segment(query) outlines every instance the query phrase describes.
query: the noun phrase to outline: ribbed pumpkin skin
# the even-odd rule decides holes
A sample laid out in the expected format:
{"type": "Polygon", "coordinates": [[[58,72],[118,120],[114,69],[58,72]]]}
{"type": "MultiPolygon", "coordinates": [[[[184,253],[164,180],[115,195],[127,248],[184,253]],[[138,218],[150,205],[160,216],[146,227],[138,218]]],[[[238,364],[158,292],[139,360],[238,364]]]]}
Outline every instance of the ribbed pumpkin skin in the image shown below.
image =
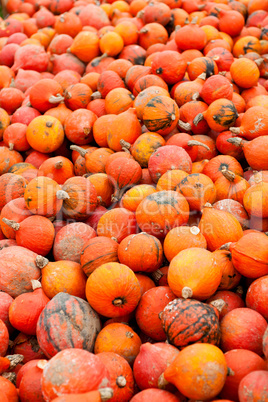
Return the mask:
{"type": "Polygon", "coordinates": [[[110,262],[118,262],[118,258],[117,254],[118,248],[118,243],[110,238],[102,236],[97,237],[89,240],[85,245],[80,256],[81,266],[86,275],[88,276],[98,267],[103,264],[110,262]]]}
{"type": "Polygon", "coordinates": [[[193,299],[175,299],[165,307],[161,316],[161,321],[168,340],[172,344],[177,347],[183,347],[193,343],[209,343],[213,345],[218,345],[220,340],[220,324],[215,309],[211,306],[193,299]]]}
{"type": "Polygon", "coordinates": [[[95,338],[100,330],[100,322],[97,314],[86,301],[62,292],[56,295],[46,306],[39,317],[36,330],[38,342],[46,356],[50,358],[55,355],[61,350],[71,348],[85,349],[89,351],[93,350],[95,338]]]}

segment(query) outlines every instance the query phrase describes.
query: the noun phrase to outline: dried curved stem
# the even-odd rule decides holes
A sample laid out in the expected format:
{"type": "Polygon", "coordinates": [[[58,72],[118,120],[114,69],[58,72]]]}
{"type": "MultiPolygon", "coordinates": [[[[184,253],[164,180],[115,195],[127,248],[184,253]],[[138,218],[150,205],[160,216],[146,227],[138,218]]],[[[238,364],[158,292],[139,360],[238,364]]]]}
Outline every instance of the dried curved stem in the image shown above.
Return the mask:
{"type": "Polygon", "coordinates": [[[57,94],[56,96],[53,95],[49,97],[49,103],[56,104],[61,102],[65,100],[65,99],[61,94],[57,94]]]}
{"type": "Polygon", "coordinates": [[[235,173],[232,172],[225,167],[224,166],[221,170],[222,175],[228,180],[232,182],[232,180],[233,182],[236,176],[235,173]]]}
{"type": "Polygon", "coordinates": [[[210,149],[207,145],[201,142],[195,140],[191,140],[189,141],[188,141],[187,145],[190,146],[199,146],[203,147],[209,151],[210,149]]]}
{"type": "Polygon", "coordinates": [[[37,267],[40,269],[44,268],[49,262],[50,261],[46,258],[40,255],[39,254],[36,258],[35,262],[37,267]]]}
{"type": "Polygon", "coordinates": [[[20,224],[12,220],[10,220],[6,218],[2,218],[2,221],[14,230],[17,231],[20,229],[20,224]]]}
{"type": "Polygon", "coordinates": [[[59,161],[55,163],[54,166],[55,169],[61,169],[63,166],[63,161],[59,161]]]}
{"type": "Polygon", "coordinates": [[[190,123],[186,123],[181,120],[178,121],[178,126],[183,130],[187,131],[191,131],[192,128],[190,123]]]}
{"type": "Polygon", "coordinates": [[[92,99],[90,100],[101,99],[102,98],[101,93],[98,91],[94,91],[96,92],[92,93],[90,98],[92,99]]]}
{"type": "Polygon", "coordinates": [[[76,151],[83,157],[85,157],[86,153],[87,155],[87,150],[84,149],[76,145],[72,145],[71,144],[70,149],[76,151]]]}
{"type": "Polygon", "coordinates": [[[196,127],[199,123],[200,122],[204,119],[204,117],[202,113],[200,113],[194,118],[193,123],[196,127]]]}
{"type": "Polygon", "coordinates": [[[240,128],[238,127],[230,127],[229,130],[230,131],[235,134],[238,135],[240,134],[240,128]]]}
{"type": "Polygon", "coordinates": [[[42,286],[40,282],[41,281],[35,280],[31,280],[32,288],[34,290],[41,288],[42,288],[42,286]]]}
{"type": "Polygon", "coordinates": [[[158,269],[152,273],[151,276],[154,281],[158,282],[164,275],[160,269],[158,269]]]}
{"type": "Polygon", "coordinates": [[[237,146],[242,146],[243,139],[238,137],[235,137],[227,139],[227,143],[228,142],[237,146]]]}
{"type": "Polygon", "coordinates": [[[69,199],[70,197],[68,193],[66,191],[62,190],[58,190],[56,194],[57,199],[62,200],[69,199]]]}
{"type": "Polygon", "coordinates": [[[208,304],[210,304],[216,308],[220,313],[226,304],[226,302],[222,299],[218,299],[213,301],[212,301],[208,304]]]}
{"type": "Polygon", "coordinates": [[[186,286],[186,288],[185,286],[182,290],[182,297],[185,299],[191,298],[193,296],[193,292],[191,288],[186,286]]]}

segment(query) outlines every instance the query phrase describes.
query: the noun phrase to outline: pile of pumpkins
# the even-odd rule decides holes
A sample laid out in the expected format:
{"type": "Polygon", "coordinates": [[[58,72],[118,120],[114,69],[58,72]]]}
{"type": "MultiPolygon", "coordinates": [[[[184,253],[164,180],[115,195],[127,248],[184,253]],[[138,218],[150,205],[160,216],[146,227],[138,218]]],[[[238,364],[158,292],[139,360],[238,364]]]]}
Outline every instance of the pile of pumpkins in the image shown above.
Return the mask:
{"type": "Polygon", "coordinates": [[[268,79],[268,0],[104,0],[8,0],[6,6],[9,15],[0,22],[0,396],[1,402],[102,402],[198,402],[268,402],[268,79]]]}

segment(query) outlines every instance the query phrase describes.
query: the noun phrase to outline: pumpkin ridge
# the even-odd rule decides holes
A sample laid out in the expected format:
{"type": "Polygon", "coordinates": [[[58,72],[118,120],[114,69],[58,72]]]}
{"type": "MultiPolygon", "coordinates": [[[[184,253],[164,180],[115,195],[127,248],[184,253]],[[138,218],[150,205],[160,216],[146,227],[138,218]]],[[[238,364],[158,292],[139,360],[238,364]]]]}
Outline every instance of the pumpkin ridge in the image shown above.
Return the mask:
{"type": "MultiPolygon", "coordinates": [[[[102,259],[104,257],[112,255],[116,255],[116,253],[114,252],[109,252],[111,253],[107,253],[97,257],[92,260],[89,261],[82,266],[82,268],[86,267],[93,262],[97,261],[98,259],[102,259]]],[[[84,249],[85,250],[88,246],[84,249]]],[[[91,245],[92,247],[92,244],[91,245]]]]}
{"type": "Polygon", "coordinates": [[[223,105],[220,107],[219,114],[214,115],[213,118],[214,121],[219,124],[222,124],[221,120],[224,116],[224,120],[225,120],[223,125],[225,126],[230,125],[234,123],[234,116],[233,114],[235,110],[237,115],[236,107],[229,104],[225,105],[223,105]],[[226,108],[230,110],[230,116],[226,115],[225,112],[226,108]],[[229,116],[229,120],[228,118],[229,116]]]}

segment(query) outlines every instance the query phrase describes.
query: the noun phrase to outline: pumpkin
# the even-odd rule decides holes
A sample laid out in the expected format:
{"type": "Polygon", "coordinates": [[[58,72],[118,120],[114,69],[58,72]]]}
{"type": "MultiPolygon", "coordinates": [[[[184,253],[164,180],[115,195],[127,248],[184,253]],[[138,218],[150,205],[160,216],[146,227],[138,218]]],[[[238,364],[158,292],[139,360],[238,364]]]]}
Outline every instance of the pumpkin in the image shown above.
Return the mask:
{"type": "Polygon", "coordinates": [[[176,297],[168,286],[159,286],[149,290],[142,296],[135,315],[136,317],[137,324],[144,334],[157,341],[166,341],[166,335],[162,327],[160,318],[160,314],[166,305],[172,300],[176,297]]]}
{"type": "Polygon", "coordinates": [[[21,379],[19,387],[19,395],[21,402],[33,399],[34,400],[39,400],[42,398],[41,379],[43,372],[43,365],[47,362],[42,360],[35,362],[35,365],[33,365],[26,370],[21,379]]]}
{"type": "Polygon", "coordinates": [[[241,275],[234,267],[232,263],[232,254],[227,250],[215,250],[213,253],[214,259],[215,257],[216,264],[220,269],[221,267],[222,275],[222,276],[220,284],[218,288],[220,290],[225,290],[232,289],[238,285],[240,281],[241,277],[241,275]]]}
{"type": "Polygon", "coordinates": [[[263,170],[268,168],[267,160],[266,155],[266,148],[267,136],[262,136],[252,139],[254,140],[248,141],[244,140],[238,137],[230,138],[228,142],[238,147],[241,147],[245,156],[246,159],[251,168],[258,170],[263,170]]]}
{"type": "Polygon", "coordinates": [[[248,140],[252,140],[259,136],[263,136],[267,135],[267,127],[268,121],[267,119],[268,115],[268,111],[265,107],[259,106],[253,106],[247,110],[243,115],[241,121],[241,125],[238,127],[230,127],[230,131],[235,134],[244,137],[248,140]]]}
{"type": "MultiPolygon", "coordinates": [[[[109,126],[115,117],[115,115],[111,114],[106,114],[102,116],[101,116],[94,122],[93,127],[93,136],[96,143],[101,147],[108,147],[107,137],[108,131],[109,126]]],[[[89,105],[93,103],[91,101],[89,105]]]]}
{"type": "Polygon", "coordinates": [[[224,352],[234,349],[246,349],[256,353],[261,356],[263,352],[262,349],[262,338],[267,327],[267,323],[264,317],[256,311],[245,307],[235,309],[227,313],[221,321],[221,347],[224,352]]]}
{"type": "Polygon", "coordinates": [[[163,251],[162,246],[159,240],[153,236],[149,234],[145,233],[139,233],[132,235],[128,236],[124,239],[123,239],[118,248],[118,258],[121,264],[125,264],[135,272],[152,272],[157,270],[162,265],[163,259],[163,251]]]}
{"type": "Polygon", "coordinates": [[[14,164],[23,162],[23,160],[22,155],[18,152],[14,150],[10,150],[6,147],[4,146],[0,146],[0,174],[2,175],[6,173],[8,173],[9,170],[14,164]]]}
{"type": "Polygon", "coordinates": [[[252,401],[256,398],[258,400],[264,400],[268,397],[268,393],[266,385],[268,380],[268,372],[265,370],[257,370],[246,375],[241,381],[239,385],[238,391],[239,399],[242,402],[248,401],[248,395],[252,395],[251,399],[252,401]]]}
{"type": "Polygon", "coordinates": [[[47,259],[23,247],[17,246],[12,246],[7,248],[3,248],[0,252],[1,263],[0,290],[6,292],[12,297],[16,297],[23,293],[28,292],[32,290],[31,282],[32,278],[37,280],[40,276],[40,268],[42,268],[48,263],[47,259]]]}
{"type": "Polygon", "coordinates": [[[106,95],[105,100],[105,110],[107,114],[112,114],[117,115],[127,110],[133,106],[133,102],[135,98],[133,94],[128,90],[124,88],[114,88],[106,95]]]}
{"type": "Polygon", "coordinates": [[[74,170],[72,162],[67,158],[62,156],[58,156],[50,158],[42,163],[39,168],[38,176],[46,176],[54,180],[59,184],[64,184],[65,181],[70,178],[74,176],[74,170]]]}
{"type": "Polygon", "coordinates": [[[246,191],[250,186],[246,180],[240,176],[225,168],[222,168],[222,177],[220,177],[215,181],[215,185],[217,196],[217,201],[225,199],[232,199],[239,202],[239,203],[243,203],[243,198],[246,191]]]}
{"type": "Polygon", "coordinates": [[[218,347],[210,344],[203,344],[198,343],[185,347],[179,354],[171,364],[164,372],[164,379],[169,382],[175,385],[181,393],[189,398],[200,400],[211,399],[218,395],[224,385],[227,375],[227,364],[223,353],[218,347]],[[211,376],[213,376],[213,381],[211,381],[211,376]],[[213,369],[211,369],[211,365],[213,365],[213,369]]]}
{"type": "MultiPolygon", "coordinates": [[[[0,133],[0,137],[2,140],[4,132],[6,128],[10,125],[10,118],[8,114],[5,109],[1,108],[0,109],[0,120],[1,124],[0,133]]],[[[3,67],[2,65],[1,68],[3,67]]]]}
{"type": "Polygon", "coordinates": [[[180,251],[171,261],[168,272],[168,282],[171,289],[177,297],[190,298],[192,297],[199,300],[204,300],[211,296],[217,289],[220,283],[222,276],[222,271],[216,264],[213,254],[209,251],[203,248],[193,247],[180,251]]]}
{"type": "Polygon", "coordinates": [[[44,291],[47,296],[51,299],[56,295],[61,292],[65,292],[69,294],[80,298],[85,299],[85,293],[86,277],[81,267],[77,262],[65,260],[61,260],[54,262],[49,262],[46,266],[42,272],[42,286],[44,291]],[[51,278],[55,278],[52,281],[51,278]]]}
{"type": "Polygon", "coordinates": [[[111,238],[119,243],[126,237],[131,234],[137,233],[137,225],[134,213],[124,208],[117,208],[110,210],[103,214],[100,218],[97,227],[97,236],[105,236],[111,238]]]}
{"type": "MultiPolygon", "coordinates": [[[[175,359],[179,352],[178,349],[171,345],[164,343],[158,343],[152,344],[148,342],[142,344],[138,355],[135,360],[133,367],[133,372],[136,382],[138,386],[141,390],[153,388],[158,388],[158,380],[160,376],[165,370],[171,362],[175,359]]],[[[171,387],[169,385],[168,389],[171,387]]],[[[172,388],[169,390],[172,391],[172,388]]]]}
{"type": "Polygon", "coordinates": [[[89,391],[100,389],[107,385],[110,385],[110,375],[108,370],[98,357],[86,350],[82,350],[74,348],[70,348],[61,351],[48,362],[44,368],[41,381],[42,385],[42,392],[44,399],[51,400],[61,395],[77,393],[85,393],[89,391]],[[59,383],[56,379],[58,375],[59,366],[61,369],[61,380],[59,383]]]}
{"type": "Polygon", "coordinates": [[[267,244],[266,246],[268,240],[266,235],[262,233],[258,232],[250,232],[244,236],[235,243],[230,245],[230,250],[232,254],[232,262],[237,271],[243,275],[249,278],[258,278],[268,274],[267,259],[267,244]],[[255,244],[258,244],[258,247],[256,248],[255,244]]]}
{"type": "Polygon", "coordinates": [[[256,86],[257,83],[260,76],[260,73],[257,65],[254,61],[249,59],[245,57],[241,58],[239,58],[234,61],[231,66],[230,69],[231,76],[233,80],[239,87],[244,88],[250,88],[256,86]],[[243,72],[243,74],[240,73],[243,72]]]}
{"type": "Polygon", "coordinates": [[[201,142],[192,139],[192,138],[189,134],[183,133],[179,133],[181,134],[176,134],[169,138],[166,144],[167,145],[176,145],[181,147],[184,148],[191,158],[192,162],[196,160],[198,152],[198,150],[197,146],[207,148],[205,149],[209,150],[209,147],[201,142]]]}
{"type": "Polygon", "coordinates": [[[242,349],[235,349],[229,351],[225,354],[225,358],[228,366],[232,372],[233,375],[228,376],[225,384],[220,394],[220,397],[238,401],[238,393],[239,385],[242,379],[248,374],[257,370],[265,370],[265,363],[263,359],[258,355],[250,350],[242,349]]]}
{"type": "Polygon", "coordinates": [[[57,182],[47,177],[39,176],[30,181],[27,185],[24,193],[24,197],[26,205],[30,212],[36,215],[41,215],[46,217],[50,217],[56,215],[61,208],[63,203],[63,199],[69,197],[66,193],[61,191],[60,187],[57,182]]]}
{"type": "Polygon", "coordinates": [[[218,68],[216,63],[212,58],[208,57],[197,57],[190,61],[187,67],[187,72],[191,81],[195,80],[201,74],[205,73],[207,78],[213,75],[218,73],[218,68]]]}
{"type": "Polygon", "coordinates": [[[94,123],[97,119],[97,115],[91,111],[87,109],[81,108],[83,109],[78,109],[72,112],[66,119],[64,124],[64,128],[66,136],[70,141],[78,145],[82,145],[89,144],[93,139],[93,135],[92,131],[94,123]]]}
{"type": "Polygon", "coordinates": [[[216,199],[216,187],[210,178],[205,175],[201,173],[194,173],[196,174],[191,174],[187,176],[178,184],[177,189],[180,193],[182,193],[188,202],[191,210],[194,211],[201,211],[207,202],[214,203],[216,199]]]}
{"type": "Polygon", "coordinates": [[[243,176],[243,169],[241,165],[234,157],[227,155],[219,155],[214,157],[204,166],[203,173],[211,178],[214,183],[218,178],[222,177],[222,170],[226,169],[238,175],[243,176]]]}
{"type": "Polygon", "coordinates": [[[178,51],[172,50],[164,50],[164,51],[157,53],[152,62],[151,67],[151,72],[157,75],[163,79],[168,85],[172,85],[182,80],[185,74],[187,67],[187,63],[185,59],[181,55],[178,51]]]}
{"type": "Polygon", "coordinates": [[[108,160],[108,159],[113,153],[113,151],[108,148],[98,148],[91,150],[93,149],[84,149],[75,145],[71,145],[70,149],[74,150],[72,151],[77,151],[84,159],[85,157],[85,163],[86,171],[92,174],[93,173],[104,173],[105,171],[106,164],[108,160]]]}
{"type": "Polygon", "coordinates": [[[8,349],[9,343],[9,335],[8,330],[4,322],[0,319],[0,335],[1,345],[0,352],[0,356],[5,356],[8,349]]]}
{"type": "Polygon", "coordinates": [[[82,268],[86,275],[88,276],[97,268],[101,265],[105,264],[109,262],[117,262],[118,260],[117,254],[118,250],[118,243],[115,241],[107,237],[98,236],[90,239],[85,244],[82,250],[80,258],[82,268]]]}
{"type": "Polygon", "coordinates": [[[23,197],[25,189],[27,183],[25,179],[18,175],[16,175],[12,173],[5,173],[0,176],[0,211],[8,203],[12,200],[22,197],[23,197]]]}
{"type": "Polygon", "coordinates": [[[110,402],[128,402],[134,393],[134,379],[133,374],[131,368],[128,363],[124,358],[113,352],[103,352],[98,354],[99,359],[103,362],[105,366],[108,370],[110,375],[110,385],[113,390],[113,396],[110,400],[110,402]]]}
{"type": "Polygon", "coordinates": [[[141,184],[133,187],[126,191],[126,192],[123,196],[121,202],[123,207],[133,212],[135,212],[137,208],[141,201],[149,195],[155,193],[156,189],[152,185],[146,184],[141,184]]]}
{"type": "Polygon", "coordinates": [[[79,349],[84,349],[91,352],[97,335],[100,330],[100,322],[99,317],[86,301],[66,293],[60,292],[49,301],[41,313],[38,320],[36,329],[37,339],[39,344],[46,356],[50,358],[56,355],[58,356],[58,352],[64,349],[72,348],[79,349]],[[70,310],[73,313],[70,315],[70,310]]]}
{"type": "Polygon", "coordinates": [[[135,160],[139,163],[142,168],[147,168],[149,159],[153,152],[163,145],[165,145],[165,141],[163,137],[159,134],[157,133],[150,132],[140,135],[138,138],[131,147],[131,153],[135,160]]]}
{"type": "Polygon", "coordinates": [[[33,360],[45,359],[46,358],[37,341],[37,340],[36,336],[27,335],[22,333],[19,333],[17,337],[14,340],[14,344],[12,348],[12,353],[19,354],[23,356],[23,364],[25,364],[33,360]]]}
{"type": "Polygon", "coordinates": [[[194,118],[193,122],[195,126],[204,118],[211,129],[220,132],[224,131],[233,125],[237,119],[238,115],[236,108],[234,104],[231,100],[221,98],[212,102],[209,106],[207,110],[199,114],[194,118]]]}
{"type": "Polygon", "coordinates": [[[249,221],[248,223],[249,218],[247,213],[245,209],[242,204],[241,204],[237,201],[230,199],[225,199],[223,200],[217,201],[217,202],[213,204],[213,208],[226,211],[229,212],[234,215],[241,225],[243,230],[247,229],[248,227],[249,221]]]}
{"type": "Polygon", "coordinates": [[[167,145],[158,148],[150,157],[148,164],[148,168],[151,176],[154,182],[157,183],[161,176],[169,170],[182,170],[187,173],[191,173],[192,166],[192,162],[190,157],[186,151],[181,147],[174,145],[167,145]]]}
{"type": "Polygon", "coordinates": [[[149,131],[156,132],[164,136],[170,133],[176,126],[178,122],[180,116],[178,107],[175,101],[169,97],[160,95],[151,99],[145,106],[143,110],[142,119],[144,124],[149,131]]]}
{"type": "Polygon", "coordinates": [[[179,49],[184,50],[193,49],[202,50],[205,46],[207,42],[207,38],[205,32],[196,24],[197,20],[192,20],[190,24],[184,26],[177,29],[176,28],[175,35],[175,41],[179,49]]]}
{"type": "Polygon", "coordinates": [[[31,147],[37,151],[44,153],[49,153],[54,151],[58,149],[62,145],[64,138],[64,132],[63,127],[61,123],[57,118],[51,116],[45,115],[47,116],[39,116],[33,119],[27,128],[26,135],[27,140],[31,147]]]}
{"type": "Polygon", "coordinates": [[[9,321],[9,308],[14,299],[7,293],[2,291],[0,293],[0,302],[1,300],[0,309],[0,319],[3,321],[7,328],[10,334],[12,331],[12,327],[9,321]]]}
{"type": "Polygon", "coordinates": [[[49,301],[49,298],[45,294],[41,286],[40,282],[36,281],[32,281],[33,292],[29,293],[22,294],[16,297],[10,306],[9,311],[9,317],[11,325],[18,330],[26,334],[31,335],[36,335],[36,327],[39,316],[43,309],[49,301]]]}
{"type": "Polygon", "coordinates": [[[143,110],[144,108],[147,103],[153,98],[160,95],[165,96],[170,96],[169,92],[165,89],[161,87],[157,86],[151,86],[138,93],[133,103],[133,105],[137,112],[137,117],[142,120],[143,110]]]}
{"type": "Polygon", "coordinates": [[[15,149],[17,151],[21,152],[29,150],[30,146],[26,138],[27,125],[20,123],[14,123],[7,127],[5,131],[3,136],[3,140],[6,146],[11,150],[15,149]]]}
{"type": "Polygon", "coordinates": [[[85,223],[81,222],[72,222],[74,223],[67,224],[58,231],[55,238],[54,243],[53,250],[53,254],[55,261],[64,260],[72,261],[80,263],[80,255],[86,243],[92,238],[96,237],[96,233],[94,229],[85,223]]]}
{"type": "Polygon", "coordinates": [[[267,294],[266,290],[268,282],[268,275],[261,277],[252,282],[249,287],[246,294],[246,306],[258,312],[259,313],[267,320],[268,317],[267,304],[266,300],[267,294]]]}
{"type": "Polygon", "coordinates": [[[140,203],[136,211],[136,216],[137,222],[141,230],[147,233],[155,236],[159,238],[164,238],[168,231],[177,226],[180,226],[188,222],[189,216],[189,207],[188,203],[184,197],[175,191],[161,191],[156,193],[155,193],[148,196],[140,203]]]}
{"type": "Polygon", "coordinates": [[[221,75],[216,75],[209,77],[205,82],[201,90],[200,95],[205,102],[209,105],[216,100],[222,98],[232,100],[233,94],[233,89],[232,85],[229,80],[225,77],[221,75]]]}
{"type": "Polygon", "coordinates": [[[107,400],[111,398],[113,394],[113,389],[109,387],[104,387],[106,388],[100,388],[99,390],[86,392],[81,394],[73,393],[69,395],[65,394],[54,399],[53,400],[53,401],[58,402],[86,402],[89,400],[92,402],[101,402],[107,400]]]}
{"type": "Polygon", "coordinates": [[[266,200],[268,187],[268,183],[264,182],[260,182],[260,183],[255,185],[248,188],[245,193],[243,199],[243,204],[246,210],[250,216],[253,216],[261,218],[266,218],[268,217],[268,213],[266,210],[266,200]]]}
{"type": "Polygon", "coordinates": [[[245,307],[245,304],[241,297],[242,296],[238,293],[234,293],[233,291],[223,290],[219,290],[212,296],[208,299],[207,298],[207,303],[210,305],[214,306],[214,307],[218,305],[219,307],[219,301],[221,301],[221,307],[222,308],[218,309],[219,313],[219,321],[223,320],[222,319],[228,312],[237,308],[245,307]],[[215,302],[217,303],[212,303],[215,302]]]}
{"type": "Polygon", "coordinates": [[[93,271],[87,280],[86,287],[86,296],[89,303],[98,313],[103,315],[106,317],[118,317],[132,312],[138,305],[141,294],[139,283],[133,271],[125,265],[114,262],[110,262],[100,266],[93,271]]]}
{"type": "Polygon", "coordinates": [[[130,187],[140,182],[142,175],[142,170],[138,162],[132,159],[118,158],[108,164],[110,165],[106,169],[107,174],[108,178],[111,183],[115,188],[115,192],[112,198],[113,201],[117,201],[121,198],[124,191],[130,187]]]}
{"type": "Polygon", "coordinates": [[[147,389],[137,393],[131,400],[131,402],[145,402],[149,400],[154,400],[155,402],[159,402],[163,401],[168,402],[178,402],[182,401],[181,397],[177,397],[177,396],[169,392],[164,390],[157,389],[151,388],[153,389],[147,389]]]}
{"type": "Polygon", "coordinates": [[[196,80],[190,81],[182,82],[175,88],[174,95],[174,99],[179,107],[180,107],[184,104],[190,101],[198,99],[200,95],[199,93],[201,92],[206,77],[205,74],[202,74],[195,79],[196,80]]]}
{"type": "Polygon", "coordinates": [[[243,232],[241,226],[239,222],[233,215],[228,212],[220,210],[215,209],[209,204],[204,206],[201,219],[199,224],[199,228],[207,241],[208,250],[213,251],[228,242],[236,242],[243,236],[243,232]]]}
{"type": "Polygon", "coordinates": [[[166,191],[170,190],[175,191],[178,185],[187,175],[188,174],[184,171],[179,169],[174,169],[176,170],[169,170],[164,173],[159,179],[157,182],[156,190],[161,191],[166,190],[166,191]]]}
{"type": "Polygon", "coordinates": [[[14,220],[10,220],[6,218],[2,218],[4,223],[12,228],[15,232],[15,238],[18,246],[24,247],[40,255],[44,256],[48,254],[51,249],[53,245],[55,233],[54,227],[51,221],[45,217],[37,215],[27,216],[19,223],[15,222],[14,220]]]}
{"type": "Polygon", "coordinates": [[[71,218],[78,220],[84,220],[96,209],[98,201],[97,198],[97,193],[95,187],[84,177],[76,176],[66,180],[62,188],[63,193],[68,195],[64,200],[62,209],[63,213],[66,217],[71,218]]]}
{"type": "Polygon", "coordinates": [[[207,243],[205,237],[201,233],[199,228],[195,226],[190,227],[186,226],[181,226],[172,229],[168,233],[165,238],[163,248],[164,246],[164,253],[169,262],[182,250],[194,247],[207,248],[207,243]]]}
{"type": "Polygon", "coordinates": [[[12,382],[2,376],[0,378],[0,383],[1,391],[3,398],[3,402],[17,402],[19,401],[18,394],[17,390],[14,384],[12,384],[12,382]]]}
{"type": "Polygon", "coordinates": [[[128,363],[132,366],[137,355],[138,355],[141,344],[141,340],[137,334],[127,325],[120,323],[111,323],[103,328],[97,336],[94,349],[94,353],[97,355],[103,352],[112,352],[117,354],[124,358],[128,363]]]}
{"type": "Polygon", "coordinates": [[[267,358],[268,351],[267,346],[267,339],[268,331],[266,328],[266,330],[263,337],[263,352],[266,358],[267,358]]]}
{"type": "Polygon", "coordinates": [[[45,112],[53,106],[55,106],[64,100],[63,94],[63,90],[60,84],[54,79],[45,78],[38,81],[30,88],[29,93],[29,99],[32,106],[40,112],[43,113],[45,112]]]}

